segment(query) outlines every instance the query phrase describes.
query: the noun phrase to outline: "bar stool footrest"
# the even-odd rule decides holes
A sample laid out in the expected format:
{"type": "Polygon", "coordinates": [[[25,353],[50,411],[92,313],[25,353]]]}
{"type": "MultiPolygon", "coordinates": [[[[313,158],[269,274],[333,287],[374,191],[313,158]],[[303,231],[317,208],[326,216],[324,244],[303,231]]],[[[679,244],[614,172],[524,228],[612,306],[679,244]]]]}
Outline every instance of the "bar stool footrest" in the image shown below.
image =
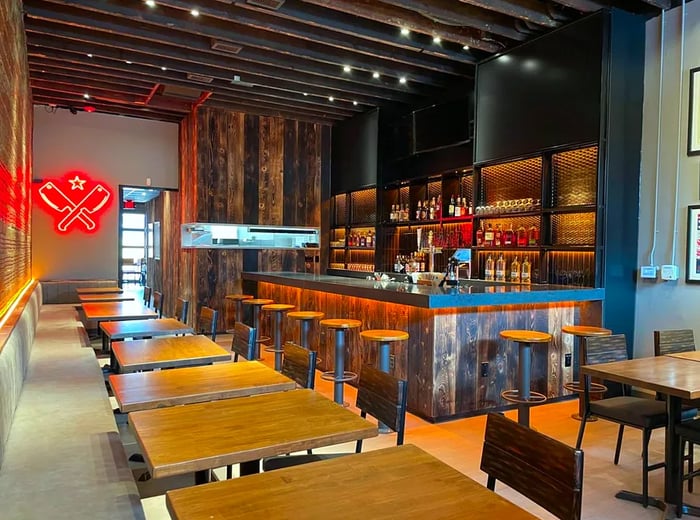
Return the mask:
{"type": "Polygon", "coordinates": [[[266,343],[272,340],[270,336],[262,336],[256,340],[256,343],[266,343]]]}
{"type": "Polygon", "coordinates": [[[509,402],[520,404],[538,404],[543,403],[547,401],[547,397],[543,394],[537,392],[531,391],[529,399],[524,399],[519,397],[519,390],[515,389],[513,390],[505,390],[501,392],[501,398],[509,402]]]}
{"type": "Polygon", "coordinates": [[[344,382],[351,381],[357,379],[358,376],[355,372],[345,371],[342,378],[336,378],[335,371],[326,371],[321,374],[320,378],[327,381],[340,382],[344,382]]]}
{"type": "Polygon", "coordinates": [[[267,346],[263,349],[265,352],[282,353],[284,352],[283,349],[277,349],[273,346],[267,346]]]}
{"type": "MultiPolygon", "coordinates": [[[[579,381],[572,381],[574,382],[564,384],[563,387],[567,390],[574,393],[584,393],[584,388],[579,381]]],[[[589,389],[589,393],[594,394],[603,393],[607,392],[608,388],[602,384],[591,382],[589,389]]]]}

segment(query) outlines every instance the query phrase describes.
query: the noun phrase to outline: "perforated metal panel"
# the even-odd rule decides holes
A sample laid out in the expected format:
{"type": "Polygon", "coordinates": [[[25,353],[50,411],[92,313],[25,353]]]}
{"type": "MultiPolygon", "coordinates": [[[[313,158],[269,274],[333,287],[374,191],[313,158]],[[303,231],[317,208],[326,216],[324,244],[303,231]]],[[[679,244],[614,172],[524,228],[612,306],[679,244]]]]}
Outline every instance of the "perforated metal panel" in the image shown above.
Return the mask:
{"type": "Polygon", "coordinates": [[[590,147],[581,149],[554,154],[552,158],[552,206],[558,207],[595,204],[596,199],[598,147],[590,147]]]}
{"type": "Polygon", "coordinates": [[[595,212],[580,213],[554,214],[551,217],[551,223],[552,245],[583,246],[591,246],[595,245],[595,232],[596,228],[595,219],[595,212]]]}
{"type": "Polygon", "coordinates": [[[354,192],[350,194],[351,198],[351,209],[350,224],[352,225],[356,224],[375,223],[377,216],[376,189],[374,188],[354,192]]]}
{"type": "Polygon", "coordinates": [[[547,253],[548,267],[548,279],[550,283],[562,285],[570,285],[590,287],[594,287],[595,259],[594,252],[566,251],[551,251],[547,253]]]}
{"type": "Polygon", "coordinates": [[[528,198],[540,199],[541,195],[542,171],[542,159],[538,157],[529,159],[502,164],[484,167],[481,171],[480,202],[484,205],[494,205],[500,201],[528,198]]]}
{"type": "Polygon", "coordinates": [[[474,198],[473,187],[473,175],[465,175],[460,178],[460,194],[462,198],[466,198],[469,204],[473,203],[474,198]]]}
{"type": "Polygon", "coordinates": [[[347,196],[344,194],[334,196],[334,226],[343,226],[347,224],[347,196]]]}

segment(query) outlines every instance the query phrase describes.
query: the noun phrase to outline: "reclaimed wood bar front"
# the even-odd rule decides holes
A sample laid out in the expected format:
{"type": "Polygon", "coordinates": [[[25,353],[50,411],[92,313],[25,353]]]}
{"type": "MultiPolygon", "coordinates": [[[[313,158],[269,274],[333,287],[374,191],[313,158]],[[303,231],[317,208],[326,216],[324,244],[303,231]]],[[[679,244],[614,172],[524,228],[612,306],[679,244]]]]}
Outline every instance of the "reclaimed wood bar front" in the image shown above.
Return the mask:
{"type": "MultiPolygon", "coordinates": [[[[573,380],[573,343],[570,335],[561,335],[561,327],[574,324],[601,325],[601,306],[605,290],[567,286],[499,284],[474,280],[465,281],[459,288],[444,288],[395,282],[385,282],[314,274],[278,272],[274,273],[243,273],[243,279],[257,282],[259,297],[295,305],[298,310],[316,310],[324,312],[327,318],[353,318],[363,321],[362,329],[381,328],[404,330],[410,334],[410,339],[393,347],[391,373],[408,381],[408,410],[432,422],[480,413],[508,405],[499,397],[502,390],[515,388],[518,369],[518,345],[499,338],[499,331],[506,329],[523,329],[545,331],[553,334],[553,342],[533,348],[532,389],[554,399],[567,395],[562,384],[573,380]]],[[[365,344],[357,334],[351,333],[347,341],[346,369],[359,373],[363,364],[378,364],[375,345],[365,344]]],[[[317,345],[321,361],[319,369],[331,370],[333,365],[333,344],[325,339],[325,331],[314,328],[310,345],[317,345]]],[[[285,337],[291,339],[299,336],[291,319],[286,325],[285,337]]]]}

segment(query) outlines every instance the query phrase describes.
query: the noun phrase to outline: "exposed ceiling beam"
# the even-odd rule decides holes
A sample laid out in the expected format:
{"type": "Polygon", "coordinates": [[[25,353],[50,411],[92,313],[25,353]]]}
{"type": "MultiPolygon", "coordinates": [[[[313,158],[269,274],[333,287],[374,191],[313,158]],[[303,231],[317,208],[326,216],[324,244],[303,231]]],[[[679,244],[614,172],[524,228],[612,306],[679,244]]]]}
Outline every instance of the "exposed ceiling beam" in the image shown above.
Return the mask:
{"type": "Polygon", "coordinates": [[[485,9],[489,9],[521,20],[526,21],[549,28],[555,28],[561,25],[560,21],[553,18],[550,11],[543,2],[536,0],[459,0],[463,3],[478,7],[485,9]]]}
{"type": "Polygon", "coordinates": [[[46,105],[52,110],[56,108],[68,108],[72,107],[79,110],[84,110],[84,106],[91,106],[95,108],[97,112],[104,113],[164,121],[178,123],[183,119],[183,115],[154,109],[149,107],[135,108],[118,105],[120,106],[98,102],[88,102],[76,98],[72,96],[58,96],[37,91],[32,93],[32,100],[35,105],[46,105]]]}
{"type": "Polygon", "coordinates": [[[339,120],[330,117],[322,118],[316,118],[300,115],[295,112],[290,111],[269,109],[261,108],[257,109],[253,112],[248,105],[242,104],[235,104],[220,102],[216,97],[212,97],[205,102],[205,107],[213,107],[225,109],[230,111],[248,113],[252,112],[258,115],[283,118],[322,124],[331,125],[339,120]]]}
{"type": "Polygon", "coordinates": [[[596,11],[605,7],[603,4],[593,0],[557,0],[557,3],[576,10],[580,12],[587,13],[596,11]]]}

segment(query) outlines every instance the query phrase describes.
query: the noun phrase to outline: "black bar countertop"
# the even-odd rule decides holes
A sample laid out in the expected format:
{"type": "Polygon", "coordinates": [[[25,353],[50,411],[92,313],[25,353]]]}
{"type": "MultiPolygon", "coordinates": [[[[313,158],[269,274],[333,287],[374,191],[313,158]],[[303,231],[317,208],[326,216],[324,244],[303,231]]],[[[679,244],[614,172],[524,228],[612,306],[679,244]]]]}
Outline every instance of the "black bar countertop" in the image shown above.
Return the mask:
{"type": "MultiPolygon", "coordinates": [[[[325,292],[431,309],[458,307],[466,307],[549,303],[571,301],[577,302],[604,300],[606,289],[571,286],[540,284],[523,285],[519,284],[487,282],[482,280],[461,280],[458,287],[442,287],[407,283],[402,281],[378,281],[347,277],[293,272],[245,272],[242,276],[246,280],[276,284],[310,290],[325,292]]],[[[405,275],[397,275],[401,280],[405,279],[405,275]]]]}

